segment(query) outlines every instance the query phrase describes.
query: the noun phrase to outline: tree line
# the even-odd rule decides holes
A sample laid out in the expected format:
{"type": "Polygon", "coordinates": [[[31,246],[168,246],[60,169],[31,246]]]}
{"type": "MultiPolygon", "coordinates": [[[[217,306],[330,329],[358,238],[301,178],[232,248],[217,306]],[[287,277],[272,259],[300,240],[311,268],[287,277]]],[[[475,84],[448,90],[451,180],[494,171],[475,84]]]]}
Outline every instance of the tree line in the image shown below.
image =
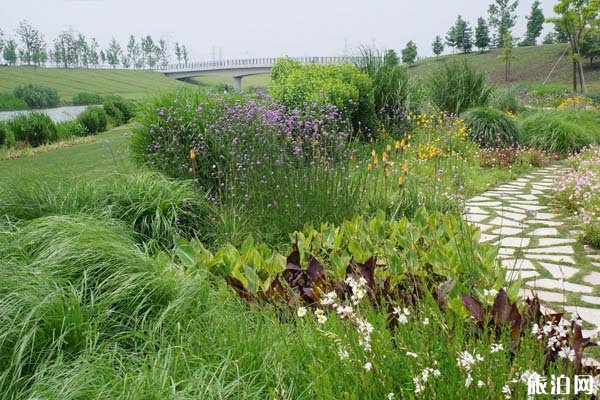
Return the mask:
{"type": "MultiPolygon", "coordinates": [[[[546,19],[540,6],[540,0],[533,1],[529,15],[525,17],[527,21],[526,31],[520,42],[513,37],[512,31],[517,21],[516,10],[520,1],[496,0],[488,8],[488,18],[478,17],[474,31],[469,22],[459,15],[444,37],[437,35],[431,45],[433,53],[437,56],[443,53],[447,45],[453,52],[470,53],[475,46],[480,52],[494,48],[504,48],[503,57],[507,67],[507,80],[510,67],[510,61],[513,57],[511,49],[515,44],[519,46],[536,46],[542,32],[544,23],[554,23],[554,31],[545,36],[542,43],[546,44],[559,43],[568,43],[573,67],[573,90],[577,91],[578,84],[585,93],[585,83],[580,59],[588,58],[593,67],[594,59],[600,58],[600,0],[559,0],[554,6],[555,17],[546,19]]],[[[417,59],[417,46],[411,39],[402,51],[402,61],[410,65],[417,59]]]]}
{"type": "MultiPolygon", "coordinates": [[[[108,65],[114,68],[118,67],[140,69],[166,67],[171,59],[171,51],[165,39],[154,40],[150,34],[137,39],[134,35],[130,35],[126,46],[122,47],[114,37],[105,49],[101,49],[95,37],[88,39],[83,34],[66,31],[59,34],[49,46],[46,42],[44,35],[27,21],[21,21],[13,37],[6,37],[0,29],[0,55],[8,65],[14,66],[19,63],[27,65],[41,66],[49,62],[65,68],[81,67],[86,68],[102,65],[108,65]]],[[[176,42],[173,52],[178,63],[188,63],[188,52],[186,46],[176,42]]]]}

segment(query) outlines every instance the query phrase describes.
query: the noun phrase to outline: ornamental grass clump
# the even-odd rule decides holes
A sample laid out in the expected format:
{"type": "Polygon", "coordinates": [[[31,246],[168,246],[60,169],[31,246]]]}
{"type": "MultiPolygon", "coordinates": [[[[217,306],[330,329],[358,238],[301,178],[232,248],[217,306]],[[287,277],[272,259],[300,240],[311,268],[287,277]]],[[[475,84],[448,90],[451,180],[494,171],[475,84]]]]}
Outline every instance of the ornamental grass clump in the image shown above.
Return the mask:
{"type": "Polygon", "coordinates": [[[469,130],[469,139],[484,148],[514,146],[520,143],[520,134],[518,126],[512,118],[504,112],[494,108],[480,107],[470,111],[466,119],[469,130]]]}

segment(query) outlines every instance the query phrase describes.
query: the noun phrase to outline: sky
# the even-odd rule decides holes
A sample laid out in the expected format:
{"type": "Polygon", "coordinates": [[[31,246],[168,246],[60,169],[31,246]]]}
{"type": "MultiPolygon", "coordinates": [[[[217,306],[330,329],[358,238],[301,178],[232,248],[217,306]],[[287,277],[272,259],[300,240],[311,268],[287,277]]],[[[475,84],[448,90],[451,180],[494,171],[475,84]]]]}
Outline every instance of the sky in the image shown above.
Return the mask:
{"type": "MultiPolygon", "coordinates": [[[[296,56],[335,56],[355,54],[360,46],[370,46],[382,49],[394,49],[399,53],[411,39],[417,44],[419,56],[430,56],[432,42],[436,35],[444,36],[459,14],[474,27],[479,16],[488,17],[487,9],[493,0],[311,0],[292,1],[284,0],[69,0],[0,0],[0,28],[6,36],[13,36],[20,21],[26,20],[42,33],[49,45],[62,31],[80,32],[88,38],[95,37],[104,49],[113,37],[124,47],[131,33],[138,38],[150,34],[156,42],[162,37],[174,48],[175,41],[184,44],[188,50],[190,60],[197,61],[261,57],[296,56]]],[[[522,36],[526,29],[525,16],[529,15],[533,0],[519,1],[517,26],[513,29],[513,36],[522,36]]],[[[552,7],[558,0],[540,0],[545,17],[553,16],[552,7]]],[[[552,30],[552,25],[546,24],[544,34],[552,30]]]]}

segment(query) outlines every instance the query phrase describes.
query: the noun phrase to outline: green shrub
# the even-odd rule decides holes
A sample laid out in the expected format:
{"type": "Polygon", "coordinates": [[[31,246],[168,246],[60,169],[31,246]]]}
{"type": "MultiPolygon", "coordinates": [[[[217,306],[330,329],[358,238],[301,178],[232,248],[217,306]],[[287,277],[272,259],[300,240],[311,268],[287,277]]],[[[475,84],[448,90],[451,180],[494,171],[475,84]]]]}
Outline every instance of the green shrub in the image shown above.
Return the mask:
{"type": "Polygon", "coordinates": [[[561,110],[543,110],[525,117],[522,122],[521,127],[525,143],[534,146],[552,153],[574,153],[593,143],[597,143],[600,139],[600,113],[592,111],[569,109],[561,110]]]}
{"type": "Polygon", "coordinates": [[[55,124],[49,116],[40,112],[32,112],[30,113],[17,115],[7,121],[8,128],[13,132],[15,141],[20,141],[27,142],[30,146],[35,147],[52,142],[56,141],[57,137],[57,129],[55,124]]]}
{"type": "Polygon", "coordinates": [[[446,62],[431,75],[429,81],[429,97],[432,103],[442,111],[452,112],[458,115],[470,108],[483,106],[487,105],[492,92],[493,88],[487,86],[484,74],[476,70],[471,63],[465,60],[464,62],[446,62]]]}
{"type": "Polygon", "coordinates": [[[100,95],[86,92],[82,92],[75,95],[72,99],[72,105],[97,105],[102,104],[104,98],[100,95]]]}
{"type": "Polygon", "coordinates": [[[482,147],[506,147],[515,145],[520,142],[518,126],[512,118],[505,113],[494,108],[481,107],[471,110],[466,118],[466,122],[469,129],[469,138],[482,147]]]}
{"type": "Polygon", "coordinates": [[[274,100],[290,108],[302,108],[308,105],[317,104],[322,106],[331,104],[337,107],[352,123],[355,134],[360,130],[364,136],[375,133],[377,125],[373,88],[370,78],[355,67],[348,64],[336,65],[318,65],[314,64],[302,65],[292,60],[286,59],[280,59],[274,67],[271,74],[273,83],[270,92],[274,100]]]}
{"type": "Polygon", "coordinates": [[[112,123],[116,126],[118,126],[124,123],[124,117],[120,109],[112,102],[108,101],[103,103],[102,106],[106,114],[110,119],[112,123]]]}
{"type": "Polygon", "coordinates": [[[107,115],[102,107],[98,106],[90,106],[86,110],[79,114],[76,120],[78,122],[85,128],[88,135],[92,135],[106,130],[108,123],[108,119],[107,115]]]}
{"type": "Polygon", "coordinates": [[[81,137],[86,136],[86,129],[81,123],[76,120],[70,121],[64,121],[56,124],[57,130],[57,136],[59,140],[63,140],[75,137],[81,137]]]}
{"type": "Polygon", "coordinates": [[[490,106],[496,108],[505,112],[509,112],[514,114],[518,114],[524,110],[524,106],[522,105],[517,93],[513,90],[495,90],[492,95],[490,101],[490,106]]]}
{"type": "Polygon", "coordinates": [[[4,146],[5,147],[11,147],[14,145],[15,141],[14,134],[12,131],[4,121],[0,121],[0,147],[4,146]]]}
{"type": "Polygon", "coordinates": [[[132,101],[123,99],[119,96],[105,96],[103,105],[104,104],[110,103],[120,110],[120,111],[123,116],[123,122],[126,123],[135,116],[136,105],[132,101]]]}
{"type": "Polygon", "coordinates": [[[60,103],[60,99],[57,91],[54,89],[38,85],[29,84],[27,85],[22,85],[15,88],[13,92],[14,96],[22,100],[31,108],[42,108],[57,107],[60,103]]]}
{"type": "Polygon", "coordinates": [[[0,93],[0,110],[5,110],[9,111],[27,109],[28,107],[26,102],[10,93],[0,93]]]}

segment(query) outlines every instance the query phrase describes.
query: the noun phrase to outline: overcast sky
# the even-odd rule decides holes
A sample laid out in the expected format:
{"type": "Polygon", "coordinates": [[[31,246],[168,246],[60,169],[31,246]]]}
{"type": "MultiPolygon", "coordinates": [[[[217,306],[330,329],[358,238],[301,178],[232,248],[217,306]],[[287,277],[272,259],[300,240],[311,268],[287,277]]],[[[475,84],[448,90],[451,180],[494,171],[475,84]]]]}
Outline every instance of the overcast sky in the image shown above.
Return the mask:
{"type": "MultiPolygon", "coordinates": [[[[488,17],[487,10],[493,0],[310,0],[288,1],[282,0],[27,0],[0,0],[0,28],[7,36],[14,36],[19,21],[26,20],[43,33],[49,45],[60,32],[72,30],[97,39],[103,49],[113,36],[123,47],[131,33],[137,37],[149,34],[156,40],[162,37],[173,45],[177,41],[186,45],[191,60],[205,60],[215,58],[239,58],[288,56],[333,56],[355,51],[361,45],[374,45],[380,48],[393,48],[399,52],[410,39],[417,43],[419,56],[431,56],[431,43],[437,34],[444,36],[459,14],[474,27],[478,16],[488,17]]],[[[533,0],[521,0],[517,12],[519,18],[512,35],[523,36],[526,24],[525,16],[529,15],[533,0]]],[[[552,15],[552,7],[558,0],[540,0],[546,17],[552,15]]],[[[551,31],[553,27],[546,25],[545,32],[551,31]]]]}

